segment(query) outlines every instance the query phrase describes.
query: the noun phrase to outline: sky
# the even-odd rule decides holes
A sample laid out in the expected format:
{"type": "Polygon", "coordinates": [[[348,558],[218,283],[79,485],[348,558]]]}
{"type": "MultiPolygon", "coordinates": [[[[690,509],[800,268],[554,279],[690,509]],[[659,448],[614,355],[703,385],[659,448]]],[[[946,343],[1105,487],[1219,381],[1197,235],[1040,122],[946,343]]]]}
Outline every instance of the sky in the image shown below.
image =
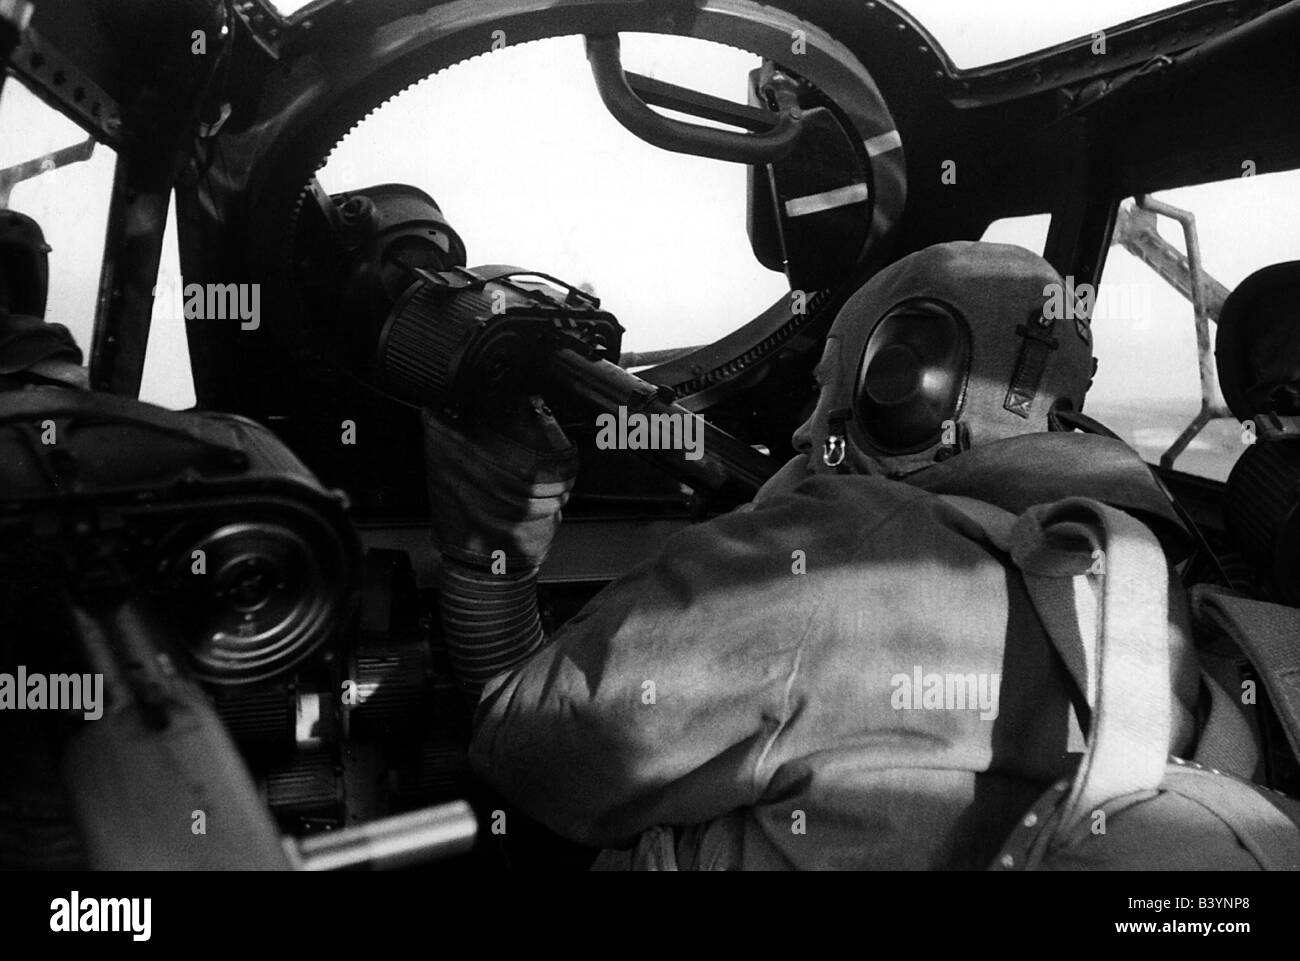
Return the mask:
{"type": "MultiPolygon", "coordinates": [[[[958,67],[973,67],[1015,57],[1156,11],[1182,5],[1170,0],[1088,0],[1084,2],[1067,2],[1043,0],[898,0],[898,5],[913,15],[938,40],[958,67]]],[[[271,0],[283,15],[290,15],[310,6],[313,0],[271,0]]]]}
{"type": "MultiPolygon", "coordinates": [[[[707,342],[736,328],[789,291],[785,278],[754,261],[745,232],[745,167],[659,151],[637,140],[608,115],[595,92],[580,37],[568,37],[507,48],[445,71],[407,91],[376,112],[342,142],[318,176],[330,192],[385,182],[409,182],[430,192],[468,245],[470,263],[511,263],[591,285],[626,329],[625,350],[647,350],[707,342]]],[[[1197,405],[1196,366],[1190,307],[1121,249],[1112,251],[1098,307],[1097,350],[1102,361],[1092,403],[1130,401],[1135,385],[1155,404],[1197,405]]],[[[10,205],[39,219],[51,244],[52,287],[48,319],[65,323],[88,346],[114,155],[101,146],[91,161],[18,185],[10,205]]],[[[910,0],[905,5],[934,34],[960,68],[1020,55],[1171,5],[1160,0],[1091,0],[1083,4],[1033,0],[910,0]]],[[[1300,177],[1284,174],[1166,192],[1159,197],[1197,212],[1207,270],[1230,288],[1256,268],[1300,255],[1282,211],[1296,209],[1300,177]]],[[[623,39],[626,68],[736,100],[745,98],[746,74],[758,59],[742,51],[679,38],[630,34],[623,39]]],[[[0,102],[0,165],[15,163],[82,139],[77,128],[10,81],[0,102]]],[[[143,398],[177,408],[193,403],[182,323],[157,309],[143,398]]],[[[995,225],[988,237],[1041,251],[1046,217],[995,225]]],[[[177,279],[174,228],[167,240],[161,281],[177,279]]]]}

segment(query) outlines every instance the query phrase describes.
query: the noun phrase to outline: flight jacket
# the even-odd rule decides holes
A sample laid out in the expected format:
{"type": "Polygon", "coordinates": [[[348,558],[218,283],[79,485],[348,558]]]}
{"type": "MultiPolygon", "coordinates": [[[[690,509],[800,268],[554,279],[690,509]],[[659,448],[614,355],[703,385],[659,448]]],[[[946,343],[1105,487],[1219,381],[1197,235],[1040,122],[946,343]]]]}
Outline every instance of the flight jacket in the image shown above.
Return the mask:
{"type": "MultiPolygon", "coordinates": [[[[599,866],[735,869],[918,869],[986,867],[1021,814],[1066,770],[1067,754],[1084,743],[1071,707],[1071,681],[1044,632],[1017,571],[939,493],[984,499],[1014,513],[1069,496],[1092,497],[1145,521],[1174,562],[1187,553],[1186,533],[1142,459],[1117,440],[1056,432],[1017,437],[970,450],[903,479],[809,473],[798,457],[745,508],[680,531],[654,556],[608,586],[529,660],[487,683],[477,710],[470,760],[481,774],[530,816],[571,840],[609,849],[599,866]]],[[[1173,753],[1192,741],[1198,680],[1183,589],[1169,578],[1173,753]]]]}

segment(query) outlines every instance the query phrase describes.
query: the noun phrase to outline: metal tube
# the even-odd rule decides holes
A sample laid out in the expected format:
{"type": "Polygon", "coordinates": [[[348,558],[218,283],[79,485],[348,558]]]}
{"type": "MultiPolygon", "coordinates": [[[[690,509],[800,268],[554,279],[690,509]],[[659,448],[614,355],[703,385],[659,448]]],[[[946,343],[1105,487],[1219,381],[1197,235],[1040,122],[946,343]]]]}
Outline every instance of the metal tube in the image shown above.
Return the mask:
{"type": "Polygon", "coordinates": [[[294,844],[291,840],[285,844],[303,871],[324,871],[355,869],[385,870],[405,867],[466,852],[472,848],[477,835],[477,821],[469,805],[462,800],[377,820],[364,824],[306,838],[294,844]]]}
{"type": "Polygon", "coordinates": [[[1198,356],[1198,367],[1201,392],[1201,405],[1198,414],[1160,458],[1161,468],[1172,469],[1177,458],[1212,419],[1231,415],[1219,392],[1215,364],[1210,342],[1208,325],[1210,319],[1206,296],[1206,289],[1194,214],[1146,195],[1139,195],[1135,198],[1139,208],[1174,220],[1182,226],[1187,250],[1187,267],[1189,291],[1193,307],[1198,356]]]}
{"type": "Polygon", "coordinates": [[[618,365],[624,369],[653,366],[683,357],[708,345],[696,345],[686,347],[638,352],[625,352],[620,355],[618,365]]]}
{"type": "MultiPolygon", "coordinates": [[[[617,413],[619,406],[631,413],[670,415],[691,418],[700,416],[670,400],[671,393],[648,383],[607,361],[590,361],[568,348],[553,353],[549,359],[548,387],[592,413],[617,413]]],[[[680,450],[644,450],[634,451],[654,461],[690,485],[716,491],[730,488],[750,498],[781,466],[739,439],[717,428],[701,418],[702,450],[699,460],[688,460],[680,450]]]]}
{"type": "Polygon", "coordinates": [[[787,104],[781,112],[772,116],[772,129],[762,133],[741,134],[673,120],[654,112],[632,89],[622,67],[619,36],[586,36],[587,54],[601,99],[613,117],[637,137],[662,149],[729,162],[759,165],[773,163],[788,155],[794,148],[802,131],[801,114],[796,104],[787,104]]]}

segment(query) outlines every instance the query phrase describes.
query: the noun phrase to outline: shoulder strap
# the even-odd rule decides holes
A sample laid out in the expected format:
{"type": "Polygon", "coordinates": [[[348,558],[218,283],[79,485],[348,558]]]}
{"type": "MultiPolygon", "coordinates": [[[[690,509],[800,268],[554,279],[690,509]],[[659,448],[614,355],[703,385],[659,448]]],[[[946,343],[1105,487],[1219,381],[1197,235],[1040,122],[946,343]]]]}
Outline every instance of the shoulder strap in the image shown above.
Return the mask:
{"type": "MultiPolygon", "coordinates": [[[[1081,704],[1075,703],[1085,732],[1090,724],[1092,696],[1089,683],[1091,644],[1083,641],[1075,608],[1074,584],[1056,585],[1026,582],[1031,601],[1048,635],[1080,692],[1087,700],[1081,704]]],[[[1012,536],[1018,516],[990,503],[973,498],[956,495],[939,495],[942,500],[956,508],[974,524],[985,540],[1005,554],[1010,555],[1012,536]]]]}
{"type": "MultiPolygon", "coordinates": [[[[1083,685],[1096,718],[1072,782],[1065,779],[1048,791],[1022,822],[1028,831],[1010,838],[993,867],[1030,867],[1050,851],[1055,839],[1075,836],[1094,809],[1116,810],[1114,802],[1126,798],[1137,801],[1166,785],[1220,817],[1263,868],[1300,868],[1300,804],[1283,797],[1272,799],[1246,780],[1239,791],[1223,790],[1223,775],[1192,762],[1166,763],[1170,732],[1169,649],[1167,599],[1168,573],[1163,552],[1151,532],[1133,517],[1094,501],[1075,498],[1033,508],[1017,518],[999,508],[966,498],[943,497],[978,527],[1021,571],[1038,612],[1053,608],[1058,616],[1042,618],[1045,629],[1073,672],[1087,670],[1083,685]],[[1102,579],[1100,611],[1086,603],[1092,578],[1102,579]],[[1076,629],[1064,630],[1062,612],[1077,611],[1076,629]],[[1069,651],[1081,637],[1083,651],[1069,651]]],[[[1238,598],[1213,588],[1194,592],[1194,610],[1232,635],[1260,670],[1295,749],[1300,732],[1300,611],[1238,598]]]]}
{"type": "Polygon", "coordinates": [[[1164,777],[1171,722],[1169,679],[1168,574],[1164,554],[1151,531],[1129,515],[1087,498],[1071,498],[1031,508],[1018,518],[993,506],[966,498],[943,496],[944,500],[968,517],[1019,568],[1047,633],[1084,693],[1093,715],[1088,743],[1063,808],[1058,831],[1069,833],[1105,802],[1121,796],[1157,790],[1164,777]]]}

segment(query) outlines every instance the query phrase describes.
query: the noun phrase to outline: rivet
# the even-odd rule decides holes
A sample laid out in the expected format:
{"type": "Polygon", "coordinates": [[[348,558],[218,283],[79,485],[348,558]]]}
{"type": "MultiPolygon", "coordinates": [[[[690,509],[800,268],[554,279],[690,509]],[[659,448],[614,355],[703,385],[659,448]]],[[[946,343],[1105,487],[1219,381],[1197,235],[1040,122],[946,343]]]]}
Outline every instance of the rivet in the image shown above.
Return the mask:
{"type": "Polygon", "coordinates": [[[1024,819],[1022,824],[1026,827],[1032,827],[1038,823],[1038,817],[1036,813],[1030,812],[1024,819]]]}
{"type": "Polygon", "coordinates": [[[1000,860],[1001,866],[1008,869],[1012,868],[1014,865],[1014,857],[1010,854],[1004,854],[1000,860]]]}
{"type": "Polygon", "coordinates": [[[1068,789],[1070,782],[1066,780],[1062,780],[1057,782],[1054,788],[1057,791],[1064,791],[1068,789]]]}

